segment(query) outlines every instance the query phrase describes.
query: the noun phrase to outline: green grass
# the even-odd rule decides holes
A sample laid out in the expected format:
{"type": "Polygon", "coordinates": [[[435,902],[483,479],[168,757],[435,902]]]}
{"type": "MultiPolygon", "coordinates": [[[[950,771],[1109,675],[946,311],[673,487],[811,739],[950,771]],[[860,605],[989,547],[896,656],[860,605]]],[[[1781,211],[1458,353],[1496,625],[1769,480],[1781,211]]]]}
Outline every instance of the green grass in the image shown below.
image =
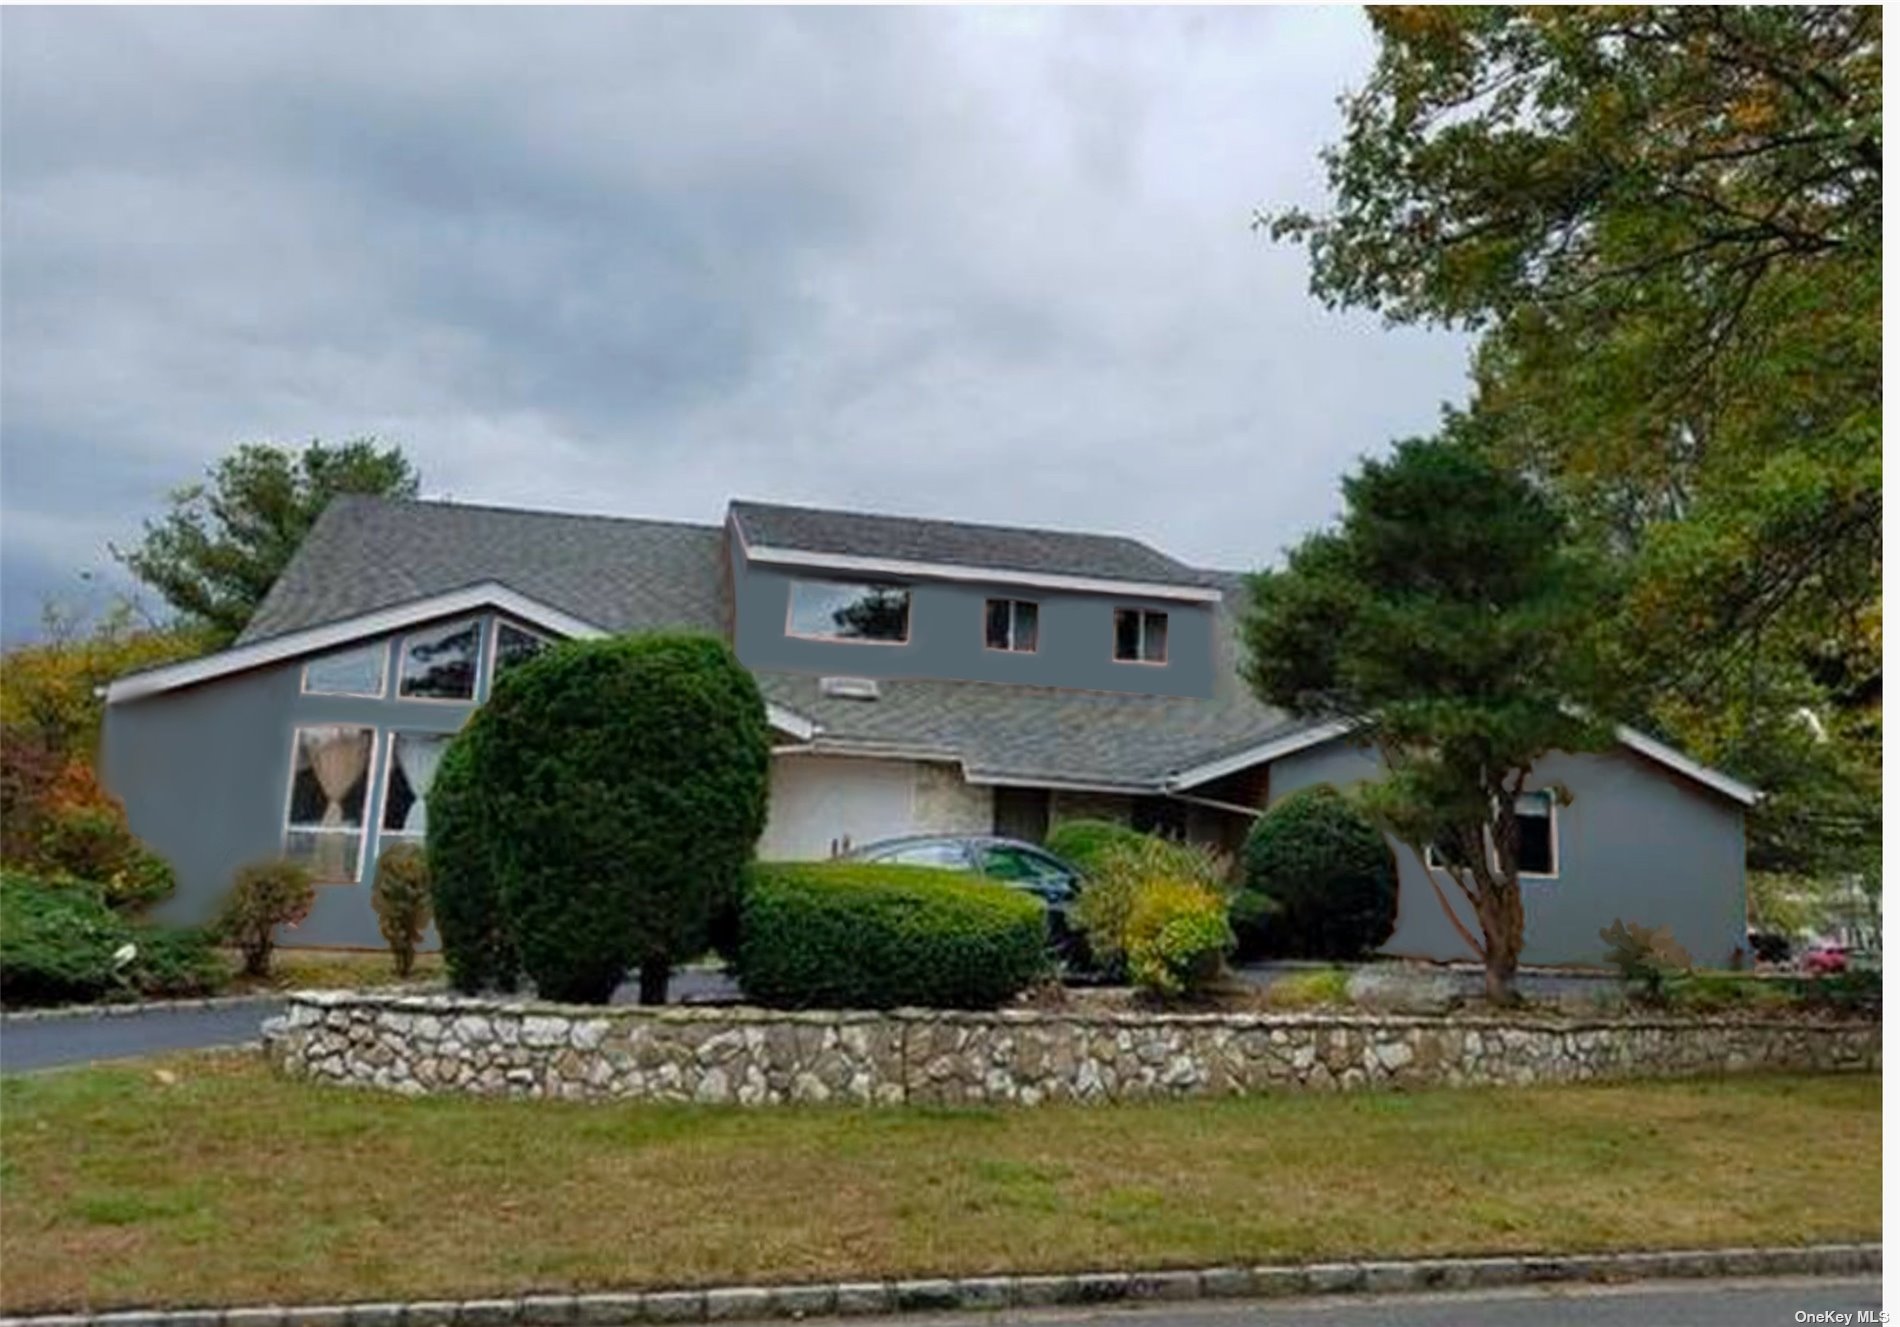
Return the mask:
{"type": "Polygon", "coordinates": [[[1265,992],[1265,1001],[1269,1007],[1291,1009],[1348,1006],[1352,1003],[1347,990],[1352,972],[1342,966],[1291,973],[1275,979],[1265,992]]]}
{"type": "MultiPolygon", "coordinates": [[[[444,982],[445,978],[442,956],[436,952],[417,954],[412,972],[405,978],[396,976],[392,955],[387,951],[304,950],[279,948],[272,952],[270,974],[262,980],[235,975],[229,991],[364,988],[444,982]]],[[[240,973],[241,962],[234,952],[225,951],[233,973],[240,973]]]]}
{"type": "Polygon", "coordinates": [[[283,1081],[248,1057],[200,1056],[148,1063],[0,1079],[0,1306],[9,1312],[123,1305],[467,1296],[680,1284],[1250,1262],[1300,1258],[1771,1243],[1879,1237],[1880,1080],[1873,1076],[1744,1079],[1571,1088],[1259,1098],[1100,1108],[976,1109],[736,1109],[442,1099],[417,1101],[283,1081]]]}

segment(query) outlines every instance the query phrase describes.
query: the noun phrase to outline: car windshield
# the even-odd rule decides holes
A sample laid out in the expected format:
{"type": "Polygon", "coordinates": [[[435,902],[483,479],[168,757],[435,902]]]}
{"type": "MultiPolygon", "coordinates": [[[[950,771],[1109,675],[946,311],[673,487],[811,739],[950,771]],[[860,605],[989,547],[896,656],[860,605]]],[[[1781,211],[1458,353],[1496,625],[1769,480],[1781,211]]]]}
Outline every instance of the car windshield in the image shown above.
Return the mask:
{"type": "Polygon", "coordinates": [[[937,840],[902,845],[874,854],[870,860],[896,864],[936,867],[967,871],[971,866],[961,845],[953,841],[937,840]]]}

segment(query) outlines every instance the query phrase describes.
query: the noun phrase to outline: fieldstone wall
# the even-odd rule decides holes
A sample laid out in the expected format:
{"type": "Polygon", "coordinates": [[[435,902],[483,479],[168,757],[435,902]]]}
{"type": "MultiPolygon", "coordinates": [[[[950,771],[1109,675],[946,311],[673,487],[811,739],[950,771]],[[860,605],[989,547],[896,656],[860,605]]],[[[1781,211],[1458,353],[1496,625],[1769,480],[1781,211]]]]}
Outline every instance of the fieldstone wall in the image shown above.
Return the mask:
{"type": "Polygon", "coordinates": [[[1569,1021],[1318,1014],[1147,1014],[998,1011],[793,1012],[729,1008],[601,1009],[432,997],[310,992],[291,996],[285,1015],[264,1027],[265,1055],[290,1075],[412,1094],[453,1091],[479,1094],[760,1104],[828,1102],[1034,1105],[1048,1101],[1100,1102],[1273,1091],[1548,1083],[1765,1071],[1868,1071],[1880,1068],[1879,1024],[1826,1022],[1569,1021]]]}

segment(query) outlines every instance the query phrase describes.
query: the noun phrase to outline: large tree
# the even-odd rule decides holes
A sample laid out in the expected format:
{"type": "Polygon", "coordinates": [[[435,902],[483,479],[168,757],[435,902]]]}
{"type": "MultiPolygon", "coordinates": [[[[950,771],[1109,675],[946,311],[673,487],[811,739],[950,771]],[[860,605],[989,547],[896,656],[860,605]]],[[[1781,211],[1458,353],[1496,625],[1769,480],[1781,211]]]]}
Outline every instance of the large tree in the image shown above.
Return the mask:
{"type": "Polygon", "coordinates": [[[142,540],[132,549],[112,549],[116,557],[190,623],[205,627],[212,649],[229,643],[243,628],[326,505],[341,493],[414,497],[420,477],[399,448],[362,437],[333,447],[314,440],[300,451],[272,445],[243,444],[209,470],[207,481],[182,487],[170,494],[170,509],[161,520],[145,522],[142,540]]]}
{"type": "Polygon", "coordinates": [[[1244,627],[1250,684],[1265,701],[1304,715],[1347,720],[1384,763],[1384,777],[1360,789],[1359,802],[1375,822],[1412,851],[1453,925],[1485,960],[1489,996],[1511,1001],[1524,934],[1516,808],[1536,761],[1549,751],[1589,749],[1605,736],[1588,714],[1598,677],[1586,628],[1603,592],[1599,568],[1572,550],[1559,513],[1531,483],[1494,465],[1466,438],[1403,442],[1390,460],[1369,462],[1343,483],[1346,511],[1337,529],[1312,535],[1289,553],[1285,569],[1256,575],[1244,627]],[[1446,868],[1425,868],[1426,850],[1438,847],[1446,868]]]}
{"type": "Polygon", "coordinates": [[[1875,7],[1483,7],[1373,9],[1380,52],[1369,81],[1345,100],[1346,134],[1325,156],[1332,208],[1323,214],[1287,209],[1262,220],[1310,248],[1315,291],[1332,304],[1374,307],[1396,321],[1458,325],[1480,334],[1466,430],[1551,490],[1583,537],[1622,560],[1632,584],[1612,621],[1620,667],[1645,698],[1646,716],[1703,755],[1765,783],[1774,795],[1761,822],[1777,857],[1824,845],[1805,865],[1816,870],[1872,845],[1878,817],[1841,814],[1853,790],[1877,782],[1880,447],[1881,14],[1875,7]],[[1786,735],[1793,724],[1820,730],[1813,761],[1791,769],[1786,735]]]}

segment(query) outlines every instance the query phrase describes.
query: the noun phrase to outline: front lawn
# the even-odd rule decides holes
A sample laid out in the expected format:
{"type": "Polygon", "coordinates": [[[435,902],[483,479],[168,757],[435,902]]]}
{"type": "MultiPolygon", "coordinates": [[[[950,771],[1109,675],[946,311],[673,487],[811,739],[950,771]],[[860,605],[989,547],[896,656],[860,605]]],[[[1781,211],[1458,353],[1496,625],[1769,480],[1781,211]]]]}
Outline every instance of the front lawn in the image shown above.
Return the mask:
{"type": "Polygon", "coordinates": [[[737,1109],[400,1098],[283,1081],[249,1057],[200,1057],[0,1079],[1,1307],[10,1312],[91,1306],[467,1296],[680,1284],[1276,1261],[1288,1259],[1874,1239],[1880,1237],[1880,1085],[1877,1076],[1747,1079],[1566,1088],[1259,1098],[1134,1106],[977,1110],[737,1109]]]}

